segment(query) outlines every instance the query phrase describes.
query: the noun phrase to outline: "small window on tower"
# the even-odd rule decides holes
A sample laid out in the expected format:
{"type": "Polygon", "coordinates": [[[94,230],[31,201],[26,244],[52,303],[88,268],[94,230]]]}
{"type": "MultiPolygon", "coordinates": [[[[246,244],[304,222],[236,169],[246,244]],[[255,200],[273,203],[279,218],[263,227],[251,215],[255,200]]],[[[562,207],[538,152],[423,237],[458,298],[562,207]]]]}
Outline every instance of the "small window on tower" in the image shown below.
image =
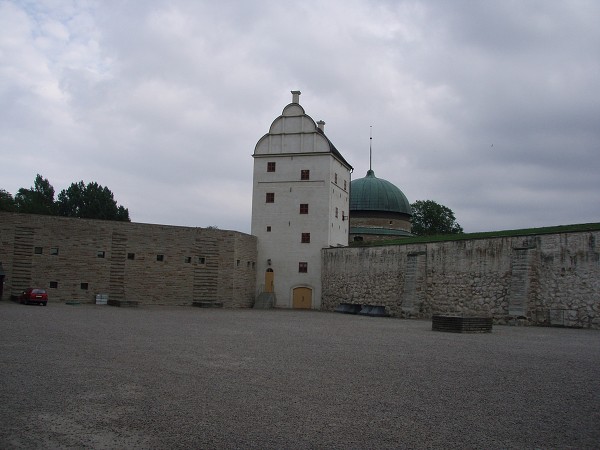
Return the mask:
{"type": "Polygon", "coordinates": [[[299,262],[299,273],[307,273],[307,262],[299,262]]]}
{"type": "Polygon", "coordinates": [[[347,190],[347,180],[344,180],[344,188],[342,189],[347,190]]]}
{"type": "Polygon", "coordinates": [[[276,162],[267,162],[267,172],[275,172],[276,166],[276,162]]]}
{"type": "Polygon", "coordinates": [[[309,180],[310,178],[310,170],[301,170],[301,180],[309,180]]]}
{"type": "Polygon", "coordinates": [[[300,204],[300,214],[308,214],[309,206],[308,204],[300,204]]]}
{"type": "Polygon", "coordinates": [[[336,172],[334,175],[334,183],[337,184],[338,182],[338,175],[336,172]]]}
{"type": "Polygon", "coordinates": [[[273,193],[266,193],[266,203],[274,203],[275,194],[273,193]]]}
{"type": "Polygon", "coordinates": [[[335,210],[335,217],[338,218],[338,207],[336,207],[335,210]]]}
{"type": "Polygon", "coordinates": [[[267,226],[266,229],[267,232],[271,232],[272,228],[271,226],[267,226]]]}
{"type": "Polygon", "coordinates": [[[310,243],[310,233],[302,233],[301,236],[301,243],[310,243]]]}

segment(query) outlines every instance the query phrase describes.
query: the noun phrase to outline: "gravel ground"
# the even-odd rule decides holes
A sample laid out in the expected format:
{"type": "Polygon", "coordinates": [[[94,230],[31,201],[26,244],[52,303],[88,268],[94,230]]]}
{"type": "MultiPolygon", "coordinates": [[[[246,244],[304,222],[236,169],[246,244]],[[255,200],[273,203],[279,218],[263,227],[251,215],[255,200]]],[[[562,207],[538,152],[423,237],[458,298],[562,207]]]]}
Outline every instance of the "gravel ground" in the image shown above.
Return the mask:
{"type": "Polygon", "coordinates": [[[496,326],[491,334],[456,334],[431,331],[431,322],[367,317],[308,311],[271,310],[267,311],[161,307],[117,308],[108,306],[50,304],[46,307],[21,305],[4,300],[0,304],[0,448],[454,448],[600,448],[600,331],[496,326]]]}

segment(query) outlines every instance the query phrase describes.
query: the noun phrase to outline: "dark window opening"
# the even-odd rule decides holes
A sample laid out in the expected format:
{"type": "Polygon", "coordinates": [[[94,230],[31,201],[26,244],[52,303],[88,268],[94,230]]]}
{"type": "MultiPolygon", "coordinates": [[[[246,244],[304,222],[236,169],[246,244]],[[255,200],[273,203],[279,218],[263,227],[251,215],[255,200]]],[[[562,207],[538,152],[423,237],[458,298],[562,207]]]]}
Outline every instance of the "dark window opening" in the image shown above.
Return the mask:
{"type": "Polygon", "coordinates": [[[81,283],[80,286],[81,289],[84,290],[88,290],[88,283],[81,283]]]}
{"type": "Polygon", "coordinates": [[[135,254],[133,253],[128,253],[127,255],[127,259],[130,260],[134,260],[135,258],[135,254]]]}
{"type": "Polygon", "coordinates": [[[337,184],[338,182],[338,175],[336,172],[334,175],[334,183],[337,184]]]}
{"type": "Polygon", "coordinates": [[[355,242],[361,242],[363,241],[363,237],[361,236],[355,236],[353,240],[355,242]]]}
{"type": "Polygon", "coordinates": [[[307,262],[299,262],[299,273],[307,273],[307,262]]]}
{"type": "Polygon", "coordinates": [[[266,193],[266,203],[274,203],[275,194],[273,193],[266,193]]]}
{"type": "Polygon", "coordinates": [[[59,253],[59,249],[57,248],[51,248],[50,251],[50,255],[58,255],[59,253]]]}
{"type": "Polygon", "coordinates": [[[271,228],[272,230],[271,226],[267,226],[266,229],[267,232],[271,232],[271,228]]]}
{"type": "Polygon", "coordinates": [[[239,267],[240,266],[240,262],[242,261],[238,260],[236,262],[236,267],[239,267]]]}
{"type": "Polygon", "coordinates": [[[338,207],[336,207],[335,210],[335,217],[338,218],[338,207]]]}
{"type": "Polygon", "coordinates": [[[310,178],[310,171],[308,170],[301,170],[301,180],[309,180],[310,178]]]}
{"type": "Polygon", "coordinates": [[[58,282],[54,281],[52,281],[49,283],[49,287],[53,289],[59,288],[58,287],[58,282]]]}
{"type": "Polygon", "coordinates": [[[160,262],[163,261],[164,261],[164,255],[160,254],[157,254],[156,260],[160,262]]]}
{"type": "Polygon", "coordinates": [[[43,252],[43,247],[34,247],[34,253],[37,254],[42,254],[43,252]]]}
{"type": "Polygon", "coordinates": [[[190,257],[185,257],[184,260],[185,263],[191,263],[192,258],[190,257]]]}
{"type": "Polygon", "coordinates": [[[275,172],[276,164],[276,162],[267,162],[267,172],[275,172]]]}
{"type": "Polygon", "coordinates": [[[300,204],[300,214],[308,214],[309,209],[309,205],[307,204],[300,204]]]}
{"type": "Polygon", "coordinates": [[[310,233],[302,233],[301,236],[301,243],[310,243],[310,233]]]}
{"type": "Polygon", "coordinates": [[[199,257],[198,260],[199,264],[204,265],[206,262],[206,258],[204,257],[199,257]]]}
{"type": "Polygon", "coordinates": [[[105,251],[98,251],[97,253],[97,257],[100,258],[105,258],[105,251]]]}

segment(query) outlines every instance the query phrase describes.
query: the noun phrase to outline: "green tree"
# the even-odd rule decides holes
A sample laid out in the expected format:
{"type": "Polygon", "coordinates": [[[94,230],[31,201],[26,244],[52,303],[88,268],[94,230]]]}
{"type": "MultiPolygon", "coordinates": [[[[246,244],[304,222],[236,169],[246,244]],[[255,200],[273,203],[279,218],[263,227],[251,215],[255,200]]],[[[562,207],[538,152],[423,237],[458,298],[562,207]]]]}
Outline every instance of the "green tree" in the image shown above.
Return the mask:
{"type": "Polygon", "coordinates": [[[29,189],[23,188],[19,189],[14,199],[16,210],[23,213],[54,215],[56,214],[56,208],[54,200],[54,189],[50,184],[48,180],[37,174],[34,182],[34,186],[29,189]]]}
{"type": "Polygon", "coordinates": [[[117,205],[112,192],[106,187],[104,187],[95,182],[91,182],[85,185],[83,181],[79,181],[70,185],[67,189],[63,190],[59,193],[57,202],[58,210],[58,214],[62,216],[84,218],[123,221],[130,221],[128,209],[117,205]]]}
{"type": "Polygon", "coordinates": [[[15,202],[11,194],[8,192],[2,189],[0,189],[0,211],[5,211],[12,212],[16,210],[15,202]]]}
{"type": "Polygon", "coordinates": [[[439,204],[431,200],[419,200],[411,205],[413,215],[412,218],[412,233],[418,236],[427,236],[445,234],[458,234],[463,232],[462,228],[456,221],[453,211],[449,208],[439,204]]]}

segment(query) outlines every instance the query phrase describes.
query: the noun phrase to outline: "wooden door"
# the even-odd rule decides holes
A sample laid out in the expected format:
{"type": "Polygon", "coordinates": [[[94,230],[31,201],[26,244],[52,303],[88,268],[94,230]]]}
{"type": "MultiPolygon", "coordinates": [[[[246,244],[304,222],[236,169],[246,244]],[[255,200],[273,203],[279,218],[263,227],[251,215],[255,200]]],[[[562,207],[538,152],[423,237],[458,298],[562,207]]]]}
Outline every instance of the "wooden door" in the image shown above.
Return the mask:
{"type": "Polygon", "coordinates": [[[266,270],[265,275],[265,292],[271,293],[274,292],[274,274],[273,270],[269,268],[269,269],[266,270]]]}
{"type": "Polygon", "coordinates": [[[305,287],[300,287],[293,289],[293,309],[311,309],[312,305],[312,289],[305,287]]]}

